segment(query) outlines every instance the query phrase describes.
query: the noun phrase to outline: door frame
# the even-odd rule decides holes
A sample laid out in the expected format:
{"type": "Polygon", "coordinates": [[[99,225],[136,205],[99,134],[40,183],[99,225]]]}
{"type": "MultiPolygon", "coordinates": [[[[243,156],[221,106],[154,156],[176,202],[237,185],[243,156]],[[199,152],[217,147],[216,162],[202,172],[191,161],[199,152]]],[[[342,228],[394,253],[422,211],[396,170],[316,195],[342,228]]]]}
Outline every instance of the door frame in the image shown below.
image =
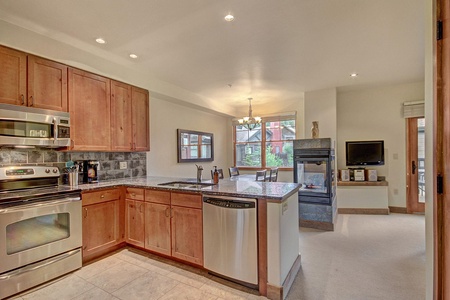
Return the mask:
{"type": "Polygon", "coordinates": [[[448,0],[436,0],[436,13],[433,21],[442,20],[442,38],[438,40],[435,39],[434,55],[435,61],[433,80],[434,97],[433,102],[433,146],[434,150],[433,161],[433,189],[432,191],[433,199],[433,299],[450,299],[450,274],[450,238],[447,233],[450,228],[450,192],[446,192],[450,190],[450,152],[448,142],[450,138],[450,56],[450,25],[449,21],[450,13],[450,4],[448,0]],[[442,191],[438,192],[437,183],[442,180],[442,191]]]}

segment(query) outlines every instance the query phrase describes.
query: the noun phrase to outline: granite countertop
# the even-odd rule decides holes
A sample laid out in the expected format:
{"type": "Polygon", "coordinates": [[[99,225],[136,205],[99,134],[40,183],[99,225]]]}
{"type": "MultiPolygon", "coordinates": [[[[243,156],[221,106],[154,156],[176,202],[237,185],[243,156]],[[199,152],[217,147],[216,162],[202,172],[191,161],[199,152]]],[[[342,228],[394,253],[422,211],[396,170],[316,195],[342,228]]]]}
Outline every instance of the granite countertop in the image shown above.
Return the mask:
{"type": "MultiPolygon", "coordinates": [[[[257,198],[282,201],[298,191],[300,185],[296,183],[276,182],[260,182],[245,180],[233,180],[229,178],[220,179],[218,185],[208,186],[200,188],[177,188],[169,186],[158,185],[165,182],[181,181],[188,181],[195,184],[196,180],[192,178],[183,178],[165,177],[147,176],[145,177],[139,177],[118,179],[110,180],[92,184],[84,184],[77,186],[83,191],[90,191],[103,188],[107,188],[121,186],[156,189],[173,191],[196,192],[205,195],[227,196],[249,198],[257,198]]],[[[202,183],[212,183],[212,180],[203,180],[202,183]]]]}

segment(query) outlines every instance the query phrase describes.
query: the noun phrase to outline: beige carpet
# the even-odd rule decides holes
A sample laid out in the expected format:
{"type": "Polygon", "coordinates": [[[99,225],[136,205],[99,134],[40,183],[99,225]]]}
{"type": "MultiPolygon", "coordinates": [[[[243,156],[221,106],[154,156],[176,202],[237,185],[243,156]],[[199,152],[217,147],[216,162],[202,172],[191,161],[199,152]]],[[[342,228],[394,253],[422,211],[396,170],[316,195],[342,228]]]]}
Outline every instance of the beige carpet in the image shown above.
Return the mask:
{"type": "Polygon", "coordinates": [[[338,218],[335,232],[329,232],[305,228],[300,228],[300,250],[302,257],[302,266],[287,297],[290,300],[321,300],[336,299],[340,300],[367,299],[387,299],[404,300],[425,299],[425,220],[424,215],[393,214],[387,215],[360,215],[341,214],[338,218]]]}

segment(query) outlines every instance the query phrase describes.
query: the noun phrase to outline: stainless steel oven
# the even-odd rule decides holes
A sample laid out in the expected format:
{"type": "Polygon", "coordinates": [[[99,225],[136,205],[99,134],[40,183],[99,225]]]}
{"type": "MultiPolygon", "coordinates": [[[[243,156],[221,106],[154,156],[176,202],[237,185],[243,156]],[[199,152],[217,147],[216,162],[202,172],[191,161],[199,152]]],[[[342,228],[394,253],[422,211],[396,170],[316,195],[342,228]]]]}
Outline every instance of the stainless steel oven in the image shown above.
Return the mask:
{"type": "Polygon", "coordinates": [[[60,170],[54,167],[38,166],[11,166],[9,167],[0,167],[0,227],[0,298],[7,297],[77,269],[81,267],[82,260],[81,253],[82,236],[81,221],[81,203],[80,190],[57,185],[60,170]]]}

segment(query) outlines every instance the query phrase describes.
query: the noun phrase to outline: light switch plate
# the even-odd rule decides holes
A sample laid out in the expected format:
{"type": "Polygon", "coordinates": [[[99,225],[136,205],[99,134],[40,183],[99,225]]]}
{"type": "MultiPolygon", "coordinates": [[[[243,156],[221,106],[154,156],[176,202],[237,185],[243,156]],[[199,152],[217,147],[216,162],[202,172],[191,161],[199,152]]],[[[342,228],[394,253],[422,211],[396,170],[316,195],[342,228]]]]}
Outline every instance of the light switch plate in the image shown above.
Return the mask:
{"type": "Polygon", "coordinates": [[[127,163],[125,160],[124,162],[120,162],[119,164],[119,168],[122,169],[127,169],[127,163]]]}

